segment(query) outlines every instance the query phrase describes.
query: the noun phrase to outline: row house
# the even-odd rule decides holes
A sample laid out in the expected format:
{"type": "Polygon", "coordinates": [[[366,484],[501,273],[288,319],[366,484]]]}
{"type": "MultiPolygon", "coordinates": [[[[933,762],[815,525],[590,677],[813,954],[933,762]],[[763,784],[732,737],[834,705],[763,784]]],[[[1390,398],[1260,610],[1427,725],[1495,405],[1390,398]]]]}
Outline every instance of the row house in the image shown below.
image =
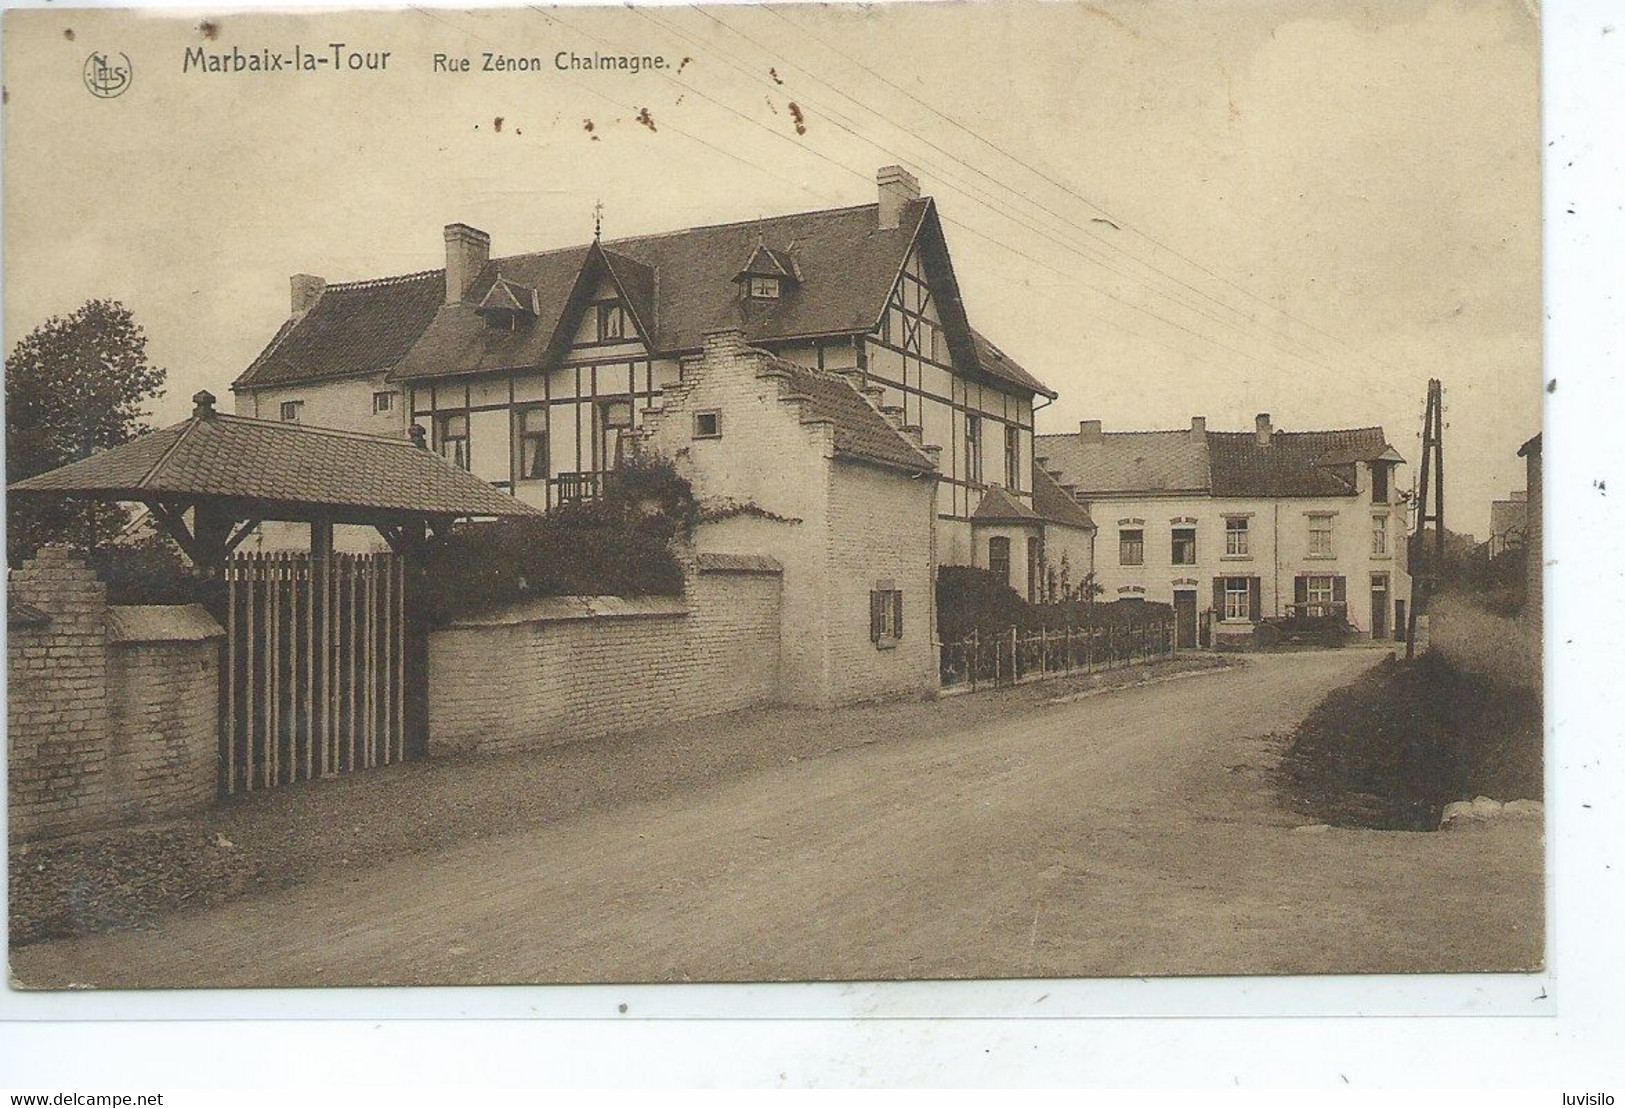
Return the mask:
{"type": "Polygon", "coordinates": [[[1396,470],[1403,462],[1380,427],[1287,433],[1273,428],[1268,414],[1259,414],[1252,432],[1215,432],[1198,416],[1186,430],[1106,433],[1098,421],[1084,421],[1076,434],[1038,436],[1038,463],[1091,515],[1100,532],[1093,566],[1105,600],[1143,598],[1173,605],[1181,646],[1249,634],[1261,619],[1303,614],[1341,613],[1356,629],[1378,640],[1403,635],[1411,586],[1405,563],[1406,509],[1397,489],[1396,470]]]}

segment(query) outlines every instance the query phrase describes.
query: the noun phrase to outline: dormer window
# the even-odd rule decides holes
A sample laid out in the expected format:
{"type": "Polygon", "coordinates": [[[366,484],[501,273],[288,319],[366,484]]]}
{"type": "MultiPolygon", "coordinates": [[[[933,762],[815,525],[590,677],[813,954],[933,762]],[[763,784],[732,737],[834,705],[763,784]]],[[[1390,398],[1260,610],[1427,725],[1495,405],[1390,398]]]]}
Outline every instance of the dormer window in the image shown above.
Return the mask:
{"type": "Polygon", "coordinates": [[[488,326],[507,331],[517,330],[521,323],[534,318],[538,314],[536,290],[498,276],[475,309],[485,320],[488,326]]]}
{"type": "Polygon", "coordinates": [[[740,287],[742,300],[748,303],[778,300],[787,295],[792,287],[800,281],[801,275],[791,250],[779,251],[758,243],[734,279],[740,287]]]}

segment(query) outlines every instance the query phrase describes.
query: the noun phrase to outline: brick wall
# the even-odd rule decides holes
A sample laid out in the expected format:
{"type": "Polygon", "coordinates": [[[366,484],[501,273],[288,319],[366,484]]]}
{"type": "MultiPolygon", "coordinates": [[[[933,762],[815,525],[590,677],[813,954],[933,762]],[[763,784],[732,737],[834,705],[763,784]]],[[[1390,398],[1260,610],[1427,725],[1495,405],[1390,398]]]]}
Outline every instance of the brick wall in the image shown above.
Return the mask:
{"type": "Polygon", "coordinates": [[[214,796],[217,713],[217,626],[196,606],[142,610],[146,615],[124,623],[136,629],[134,638],[117,631],[123,609],[109,609],[95,573],[61,549],[49,547],[10,575],[8,634],[8,793],[12,836],[21,840],[90,830],[130,818],[162,816],[206,802],[214,796]]]}
{"type": "Polygon", "coordinates": [[[678,720],[687,720],[774,701],[778,679],[781,576],[775,573],[691,572],[684,598],[557,598],[516,607],[477,622],[467,621],[430,633],[428,698],[430,752],[454,750],[496,751],[530,749],[678,720]]]}

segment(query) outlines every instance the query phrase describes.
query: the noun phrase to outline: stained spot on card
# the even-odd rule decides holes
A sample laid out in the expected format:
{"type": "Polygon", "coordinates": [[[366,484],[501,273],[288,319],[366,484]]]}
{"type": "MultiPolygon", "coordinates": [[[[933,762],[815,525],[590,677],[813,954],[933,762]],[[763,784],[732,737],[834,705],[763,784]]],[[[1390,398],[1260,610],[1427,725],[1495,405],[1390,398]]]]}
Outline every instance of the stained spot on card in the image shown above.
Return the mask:
{"type": "Polygon", "coordinates": [[[219,37],[220,29],[219,23],[211,20],[204,20],[197,25],[197,29],[204,38],[210,40],[214,40],[219,37]]]}
{"type": "Polygon", "coordinates": [[[774,104],[771,95],[763,98],[770,110],[776,115],[778,114],[778,110],[774,104]]]}
{"type": "Polygon", "coordinates": [[[583,120],[583,130],[588,133],[592,141],[599,141],[599,136],[595,133],[596,129],[594,122],[589,118],[583,120]]]}
{"type": "Polygon", "coordinates": [[[636,118],[639,123],[646,127],[652,132],[657,132],[657,127],[647,106],[643,106],[640,110],[636,118]]]}
{"type": "Polygon", "coordinates": [[[1557,392],[1557,379],[1554,378],[1547,383],[1546,390],[1549,394],[1557,392]]]}
{"type": "Polygon", "coordinates": [[[677,68],[677,73],[681,73],[686,66],[692,61],[692,57],[686,56],[681,59],[679,66],[677,68]]]}
{"type": "Polygon", "coordinates": [[[804,135],[807,130],[804,114],[802,110],[796,102],[792,101],[788,105],[789,112],[795,123],[795,130],[798,135],[804,135]]]}
{"type": "Polygon", "coordinates": [[[75,33],[71,27],[64,29],[63,34],[64,38],[68,41],[73,41],[75,38],[75,33]]]}
{"type": "Polygon", "coordinates": [[[775,84],[782,86],[784,82],[777,73],[775,67],[770,67],[769,74],[775,84]]]}
{"type": "Polygon", "coordinates": [[[502,129],[505,117],[498,116],[493,119],[493,128],[495,132],[500,133],[502,129]]]}

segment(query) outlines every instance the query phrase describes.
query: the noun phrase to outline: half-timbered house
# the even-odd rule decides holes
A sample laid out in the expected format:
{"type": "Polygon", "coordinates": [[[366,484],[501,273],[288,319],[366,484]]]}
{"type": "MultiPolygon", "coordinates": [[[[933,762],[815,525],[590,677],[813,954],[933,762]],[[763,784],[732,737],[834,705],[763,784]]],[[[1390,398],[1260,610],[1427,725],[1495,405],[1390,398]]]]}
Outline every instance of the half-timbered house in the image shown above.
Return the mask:
{"type": "Polygon", "coordinates": [[[234,386],[238,413],[373,430],[418,423],[445,457],[541,508],[595,495],[665,391],[682,379],[684,360],[700,356],[706,334],[739,329],[751,346],[808,369],[857,373],[863,383],[881,387],[881,407],[940,451],[936,549],[942,562],[987,565],[988,549],[973,542],[973,518],[989,489],[997,485],[1024,509],[1034,510],[1033,423],[1035,400],[1056,395],[969,324],[936,205],[905,169],[879,170],[876,202],[493,258],[489,235],[461,223],[445,227],[445,267],[402,277],[332,284],[306,274],[292,278],[293,315],[234,386]]]}

